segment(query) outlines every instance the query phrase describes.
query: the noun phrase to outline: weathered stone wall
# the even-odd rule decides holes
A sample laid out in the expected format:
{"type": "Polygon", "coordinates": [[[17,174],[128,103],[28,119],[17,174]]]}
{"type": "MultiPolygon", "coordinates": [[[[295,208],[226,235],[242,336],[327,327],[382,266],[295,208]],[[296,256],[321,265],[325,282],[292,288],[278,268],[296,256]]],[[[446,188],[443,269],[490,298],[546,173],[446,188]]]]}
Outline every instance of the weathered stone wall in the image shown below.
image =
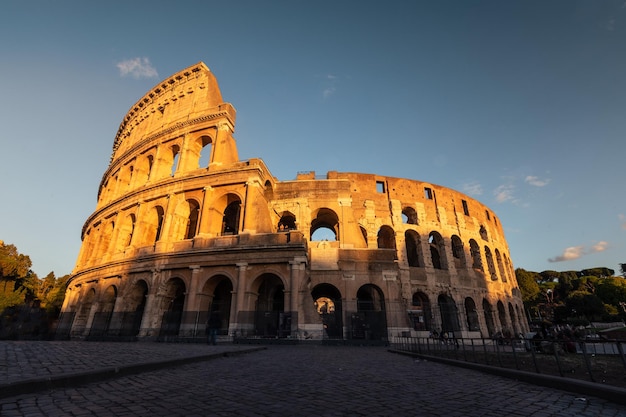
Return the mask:
{"type": "Polygon", "coordinates": [[[73,337],[197,337],[203,333],[211,312],[219,314],[221,336],[363,339],[383,340],[401,334],[426,335],[433,331],[453,332],[457,335],[490,335],[505,329],[517,332],[528,330],[522,304],[501,222],[489,208],[459,192],[435,184],[371,174],[330,172],[323,178],[305,172],[292,181],[277,181],[261,159],[239,160],[234,137],[235,109],[223,101],[214,76],[201,62],[178,73],[159,84],[134,105],[123,120],[115,138],[111,162],[101,181],[96,209],[83,226],[83,242],[68,290],[63,312],[70,318],[73,337]]]}

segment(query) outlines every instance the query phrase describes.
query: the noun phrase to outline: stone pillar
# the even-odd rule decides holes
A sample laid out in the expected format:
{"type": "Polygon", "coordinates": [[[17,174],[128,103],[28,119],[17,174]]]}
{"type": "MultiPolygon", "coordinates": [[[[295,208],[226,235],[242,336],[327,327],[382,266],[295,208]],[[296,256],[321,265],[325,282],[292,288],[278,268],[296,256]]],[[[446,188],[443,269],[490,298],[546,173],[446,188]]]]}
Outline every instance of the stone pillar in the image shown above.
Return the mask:
{"type": "Polygon", "coordinates": [[[294,259],[289,262],[290,266],[290,293],[288,309],[291,313],[291,328],[292,336],[297,337],[297,333],[299,326],[299,302],[300,287],[304,279],[306,263],[306,259],[303,257],[294,257],[294,259]]]}
{"type": "Polygon", "coordinates": [[[185,337],[200,337],[204,335],[206,323],[200,322],[199,307],[200,301],[198,296],[201,267],[197,265],[190,265],[189,267],[192,271],[189,286],[187,290],[183,312],[183,318],[180,329],[179,334],[185,337]]]}
{"type": "Polygon", "coordinates": [[[245,299],[246,277],[246,272],[248,264],[244,262],[242,263],[237,263],[238,270],[238,274],[235,305],[234,310],[235,314],[231,314],[229,326],[236,333],[242,331],[246,325],[251,324],[245,322],[245,317],[244,315],[246,310],[245,299]]]}

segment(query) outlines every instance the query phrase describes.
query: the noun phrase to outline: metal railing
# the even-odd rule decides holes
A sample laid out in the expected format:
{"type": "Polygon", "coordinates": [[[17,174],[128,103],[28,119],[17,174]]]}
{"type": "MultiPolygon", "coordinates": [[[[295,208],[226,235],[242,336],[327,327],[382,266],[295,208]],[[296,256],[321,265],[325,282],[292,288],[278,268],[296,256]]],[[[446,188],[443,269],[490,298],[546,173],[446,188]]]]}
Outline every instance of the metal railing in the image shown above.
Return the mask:
{"type": "Polygon", "coordinates": [[[624,342],[589,339],[570,341],[555,339],[517,339],[451,338],[447,339],[419,337],[391,337],[389,347],[398,351],[442,358],[541,374],[552,375],[608,384],[626,388],[626,356],[624,352],[624,342]]]}

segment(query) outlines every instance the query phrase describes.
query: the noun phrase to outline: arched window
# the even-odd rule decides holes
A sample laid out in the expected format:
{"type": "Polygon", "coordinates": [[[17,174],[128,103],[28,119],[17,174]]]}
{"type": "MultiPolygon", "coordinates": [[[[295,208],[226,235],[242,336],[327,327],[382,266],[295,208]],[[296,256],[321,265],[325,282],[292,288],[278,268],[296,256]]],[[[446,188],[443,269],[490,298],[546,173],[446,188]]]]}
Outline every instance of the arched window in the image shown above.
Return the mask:
{"type": "Polygon", "coordinates": [[[179,161],[180,151],[180,147],[177,145],[175,145],[171,147],[172,157],[172,163],[170,172],[170,176],[174,176],[177,170],[179,161]]]}
{"type": "Polygon", "coordinates": [[[466,266],[465,255],[463,247],[463,244],[461,240],[458,235],[453,235],[451,238],[452,252],[456,268],[461,268],[466,266]]]}
{"type": "Polygon", "coordinates": [[[202,136],[199,140],[199,144],[201,148],[198,158],[198,168],[203,168],[209,166],[212,150],[212,141],[210,137],[206,136],[202,136]]]}
{"type": "Polygon", "coordinates": [[[128,221],[129,229],[127,240],[125,245],[126,247],[131,245],[135,228],[136,222],[136,218],[134,214],[130,214],[128,221]]]}
{"type": "Polygon", "coordinates": [[[486,241],[488,241],[488,234],[486,229],[483,224],[482,226],[481,224],[479,231],[479,233],[482,239],[486,241]]]}
{"type": "Polygon", "coordinates": [[[429,243],[431,255],[431,259],[434,269],[447,269],[447,266],[444,241],[441,235],[437,232],[432,231],[429,236],[429,243]]]}
{"type": "Polygon", "coordinates": [[[189,214],[187,220],[187,225],[185,235],[185,239],[192,239],[197,233],[199,214],[199,205],[197,201],[193,200],[187,200],[189,210],[189,214]]]}
{"type": "Polygon", "coordinates": [[[391,227],[387,226],[382,226],[379,230],[377,237],[377,242],[378,248],[385,249],[396,249],[395,238],[395,232],[391,227]]]}
{"type": "Polygon", "coordinates": [[[470,331],[479,331],[480,327],[478,319],[478,314],[474,300],[470,297],[465,298],[465,309],[467,321],[468,329],[470,331]]]}
{"type": "Polygon", "coordinates": [[[155,242],[159,241],[161,236],[162,229],[164,217],[164,211],[162,207],[160,206],[156,206],[155,209],[157,218],[156,231],[155,242]]]}
{"type": "Polygon", "coordinates": [[[422,251],[420,235],[413,230],[407,230],[405,233],[405,242],[407,255],[407,259],[409,266],[416,267],[423,267],[424,265],[423,255],[422,251]]]}
{"type": "Polygon", "coordinates": [[[238,234],[239,230],[240,211],[241,207],[241,201],[237,199],[237,200],[230,202],[226,207],[224,213],[222,227],[222,235],[234,235],[238,234]]]}
{"type": "Polygon", "coordinates": [[[412,297],[412,304],[409,313],[412,323],[413,329],[418,331],[429,330],[431,329],[431,309],[428,297],[424,292],[415,292],[412,297]]]}
{"type": "Polygon", "coordinates": [[[469,240],[470,245],[470,249],[472,260],[472,268],[478,270],[483,271],[482,261],[481,258],[480,253],[480,249],[477,243],[474,239],[469,240]]]}
{"type": "Polygon", "coordinates": [[[318,241],[323,240],[334,241],[339,240],[339,220],[337,215],[333,210],[326,208],[321,208],[317,213],[316,217],[312,220],[310,229],[311,241],[318,241]]]}
{"type": "Polygon", "coordinates": [[[501,278],[503,282],[507,282],[507,276],[506,272],[501,255],[498,249],[495,249],[496,261],[498,266],[498,270],[500,274],[501,278]]]}
{"type": "Polygon", "coordinates": [[[492,280],[497,280],[498,278],[496,271],[495,266],[491,252],[489,248],[490,247],[485,246],[484,248],[485,252],[485,257],[487,262],[488,268],[489,273],[492,280]]]}
{"type": "Polygon", "coordinates": [[[283,231],[296,230],[296,219],[295,215],[287,211],[286,211],[282,213],[282,214],[278,224],[278,231],[283,231]]]}
{"type": "Polygon", "coordinates": [[[413,224],[417,225],[418,223],[418,217],[416,212],[414,208],[410,207],[405,207],[402,212],[402,215],[403,223],[408,224],[413,224]]]}

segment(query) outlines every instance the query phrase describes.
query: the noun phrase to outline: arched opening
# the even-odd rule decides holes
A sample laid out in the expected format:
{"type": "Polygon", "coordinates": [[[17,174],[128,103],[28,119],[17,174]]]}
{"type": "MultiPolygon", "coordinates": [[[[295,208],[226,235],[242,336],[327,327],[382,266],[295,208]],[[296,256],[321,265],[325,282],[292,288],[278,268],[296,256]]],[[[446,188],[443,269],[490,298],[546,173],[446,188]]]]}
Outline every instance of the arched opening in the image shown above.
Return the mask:
{"type": "Polygon", "coordinates": [[[437,232],[434,231],[429,234],[429,245],[431,254],[431,258],[432,264],[435,269],[447,269],[447,266],[444,241],[441,235],[437,232]]]}
{"type": "Polygon", "coordinates": [[[270,273],[266,273],[257,278],[255,285],[258,286],[257,294],[257,298],[255,302],[255,335],[261,337],[277,337],[281,338],[289,336],[291,328],[290,316],[284,310],[284,285],[281,279],[277,276],[270,273]]]}
{"type": "Polygon", "coordinates": [[[207,330],[211,330],[215,329],[217,335],[228,335],[233,287],[231,280],[227,276],[221,275],[217,275],[209,279],[205,284],[203,288],[202,293],[205,297],[202,302],[199,323],[206,323],[207,330]]]}
{"type": "MultiPolygon", "coordinates": [[[[237,235],[239,231],[239,224],[240,216],[241,202],[237,197],[234,201],[230,201],[226,208],[225,207],[222,223],[222,235],[237,235]]],[[[229,194],[229,201],[231,196],[229,194]]]]}
{"type": "Polygon", "coordinates": [[[415,292],[412,297],[412,303],[411,308],[409,311],[409,315],[413,329],[417,331],[424,331],[431,330],[431,315],[432,317],[430,302],[427,295],[422,292],[415,292]]]}
{"type": "Polygon", "coordinates": [[[332,285],[328,284],[319,284],[313,288],[311,294],[314,301],[315,307],[319,315],[323,325],[324,333],[324,338],[333,339],[343,339],[343,325],[342,298],[338,289],[332,285]]]}
{"type": "Polygon", "coordinates": [[[378,248],[383,249],[396,249],[395,238],[395,233],[393,229],[389,226],[384,226],[380,227],[377,237],[377,242],[378,248]]]}
{"type": "Polygon", "coordinates": [[[488,268],[489,273],[492,280],[497,280],[498,278],[496,271],[495,266],[491,252],[489,248],[490,247],[485,246],[484,248],[485,252],[485,256],[488,268]]]}
{"type": "Polygon", "coordinates": [[[485,320],[489,337],[491,337],[496,333],[494,319],[494,314],[492,306],[487,299],[483,299],[482,306],[485,320]]]}
{"type": "Polygon", "coordinates": [[[496,261],[498,265],[498,269],[500,274],[500,276],[503,282],[507,282],[506,273],[503,262],[502,257],[498,249],[495,249],[496,261]]]}
{"type": "Polygon", "coordinates": [[[170,170],[170,176],[174,176],[178,168],[180,153],[180,147],[177,145],[175,145],[171,147],[172,157],[171,155],[172,161],[172,162],[170,170]]]}
{"type": "Polygon", "coordinates": [[[500,324],[501,331],[504,333],[504,332],[508,326],[505,308],[503,303],[501,302],[503,301],[498,301],[497,304],[497,308],[498,316],[500,324]]]}
{"type": "Polygon", "coordinates": [[[148,245],[152,245],[160,239],[161,235],[162,228],[164,216],[164,209],[160,206],[155,206],[148,214],[146,221],[146,232],[144,236],[144,244],[148,245]]]}
{"type": "Polygon", "coordinates": [[[165,339],[178,336],[180,328],[186,293],[186,284],[179,278],[171,278],[166,284],[164,293],[162,299],[162,311],[164,311],[159,338],[165,339]]]}
{"type": "Polygon", "coordinates": [[[117,288],[113,285],[109,285],[100,298],[98,311],[94,315],[88,338],[91,340],[96,340],[104,338],[108,333],[112,315],[117,297],[117,288]]]}
{"type": "Polygon", "coordinates": [[[198,168],[208,167],[210,162],[211,155],[212,149],[212,141],[210,137],[206,136],[202,136],[202,137],[198,139],[199,143],[199,147],[201,148],[198,158],[198,168]]]}
{"type": "Polygon", "coordinates": [[[452,252],[455,265],[457,269],[465,268],[466,264],[464,251],[463,244],[459,236],[453,235],[451,238],[452,252]]]}
{"type": "Polygon", "coordinates": [[[79,335],[84,332],[90,315],[93,304],[95,300],[95,289],[92,288],[87,291],[85,295],[81,301],[80,306],[73,325],[73,329],[72,333],[75,335],[79,335]]]}
{"type": "Polygon", "coordinates": [[[442,328],[442,332],[446,333],[460,331],[460,326],[458,316],[458,311],[457,306],[453,298],[449,296],[444,294],[440,294],[438,298],[438,304],[440,312],[441,318],[442,328]]]}
{"type": "Polygon", "coordinates": [[[409,266],[416,267],[423,267],[424,265],[421,243],[420,235],[416,231],[412,230],[407,230],[405,233],[405,243],[407,255],[407,259],[409,266]]]}
{"type": "Polygon", "coordinates": [[[480,331],[480,326],[478,318],[478,314],[474,300],[470,297],[465,298],[465,310],[467,322],[467,327],[469,331],[480,331]]]}
{"type": "Polygon", "coordinates": [[[404,224],[412,224],[417,225],[418,223],[418,219],[417,214],[414,208],[410,207],[405,207],[402,211],[402,219],[404,224]]]}
{"type": "Polygon", "coordinates": [[[125,337],[133,337],[138,335],[140,330],[147,299],[148,291],[147,283],[143,280],[138,280],[132,287],[132,288],[126,297],[127,301],[127,310],[122,314],[120,336],[125,337]]]}
{"type": "Polygon", "coordinates": [[[200,208],[199,203],[196,201],[191,199],[187,200],[189,213],[188,215],[186,228],[185,235],[185,239],[192,239],[196,236],[198,227],[198,223],[200,208]]]}
{"type": "Polygon", "coordinates": [[[479,233],[482,239],[486,241],[488,241],[488,234],[486,229],[484,225],[481,225],[479,231],[479,233]]]}
{"type": "Polygon", "coordinates": [[[278,232],[283,231],[296,230],[296,218],[294,214],[288,211],[284,211],[286,212],[283,212],[280,218],[278,225],[278,232]]]}
{"type": "Polygon", "coordinates": [[[475,240],[473,239],[469,240],[470,245],[470,249],[472,260],[472,268],[478,270],[483,271],[482,262],[480,254],[480,250],[479,246],[475,240]]]}
{"type": "Polygon", "coordinates": [[[312,221],[310,231],[311,241],[318,241],[322,240],[335,241],[339,240],[339,220],[337,215],[333,210],[326,208],[320,208],[316,216],[312,221]]]}
{"type": "Polygon", "coordinates": [[[516,335],[520,333],[519,329],[517,325],[517,320],[515,311],[512,304],[508,302],[509,318],[510,316],[511,328],[512,330],[514,335],[516,335]]]}
{"type": "Polygon", "coordinates": [[[387,340],[387,332],[386,315],[384,295],[378,287],[372,284],[366,284],[357,290],[357,312],[351,315],[351,338],[355,339],[376,340],[387,340]]]}

